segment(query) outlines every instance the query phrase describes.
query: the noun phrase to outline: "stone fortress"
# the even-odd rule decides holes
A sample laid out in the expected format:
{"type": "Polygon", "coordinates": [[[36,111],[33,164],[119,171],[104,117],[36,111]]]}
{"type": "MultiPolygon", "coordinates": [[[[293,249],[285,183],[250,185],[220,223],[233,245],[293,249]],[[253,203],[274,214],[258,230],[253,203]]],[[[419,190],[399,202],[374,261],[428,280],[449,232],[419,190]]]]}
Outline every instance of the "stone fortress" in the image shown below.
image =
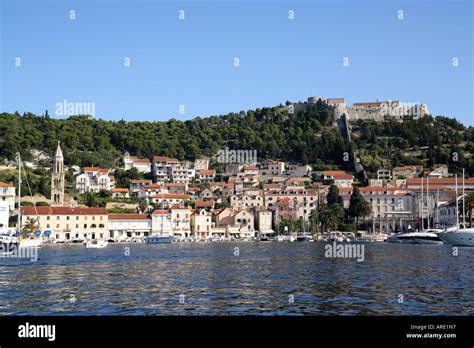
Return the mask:
{"type": "Polygon", "coordinates": [[[348,121],[362,119],[367,120],[384,121],[387,116],[402,121],[404,117],[411,117],[416,119],[430,114],[426,104],[414,103],[402,103],[399,101],[386,101],[364,102],[354,103],[350,106],[345,104],[345,98],[330,98],[326,99],[320,96],[310,96],[306,102],[302,102],[291,104],[286,107],[290,114],[303,110],[313,106],[320,100],[326,103],[334,109],[334,123],[344,117],[348,121]]]}

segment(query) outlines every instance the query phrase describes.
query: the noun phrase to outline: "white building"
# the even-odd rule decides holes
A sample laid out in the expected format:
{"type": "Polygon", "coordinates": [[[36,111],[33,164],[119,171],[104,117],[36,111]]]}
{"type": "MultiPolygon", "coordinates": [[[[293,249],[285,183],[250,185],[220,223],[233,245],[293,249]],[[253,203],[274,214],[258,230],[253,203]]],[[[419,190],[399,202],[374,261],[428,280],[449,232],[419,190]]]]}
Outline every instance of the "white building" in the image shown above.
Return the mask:
{"type": "Polygon", "coordinates": [[[260,174],[264,176],[278,176],[283,174],[285,170],[285,162],[281,161],[267,160],[263,162],[262,163],[260,170],[260,174]]]}
{"type": "Polygon", "coordinates": [[[212,218],[212,214],[204,209],[196,209],[191,215],[191,226],[194,236],[202,239],[206,238],[211,237],[212,218]]]}
{"type": "Polygon", "coordinates": [[[198,178],[200,182],[214,182],[216,173],[215,170],[202,170],[198,172],[198,178]]]}
{"type": "Polygon", "coordinates": [[[15,200],[16,190],[14,185],[10,183],[8,183],[0,182],[0,200],[1,202],[5,202],[9,205],[9,210],[14,210],[15,206],[15,200]]]}
{"type": "Polygon", "coordinates": [[[200,159],[196,159],[194,163],[194,168],[196,172],[200,171],[201,170],[208,170],[209,168],[209,159],[206,157],[204,157],[200,159]]]}
{"type": "Polygon", "coordinates": [[[171,236],[173,235],[172,214],[170,210],[156,210],[151,213],[152,223],[151,225],[152,229],[152,234],[156,235],[171,236]]]}
{"type": "Polygon", "coordinates": [[[191,237],[191,219],[192,209],[190,208],[178,205],[176,205],[171,208],[172,218],[172,227],[174,236],[185,237],[191,237]]]}
{"type": "Polygon", "coordinates": [[[109,169],[100,168],[96,167],[84,167],[84,173],[77,176],[76,179],[76,187],[81,194],[87,192],[98,192],[101,190],[106,190],[111,191],[115,186],[115,179],[113,175],[109,175],[109,169]]]}
{"type": "Polygon", "coordinates": [[[118,241],[123,241],[127,240],[131,238],[142,238],[146,236],[150,235],[151,229],[151,219],[149,215],[143,214],[108,214],[107,230],[108,229],[110,238],[112,238],[118,241]]]}
{"type": "Polygon", "coordinates": [[[135,168],[140,172],[145,173],[149,173],[151,170],[151,163],[149,159],[139,158],[136,156],[125,156],[124,159],[124,168],[125,170],[129,170],[133,168],[135,168]]]}

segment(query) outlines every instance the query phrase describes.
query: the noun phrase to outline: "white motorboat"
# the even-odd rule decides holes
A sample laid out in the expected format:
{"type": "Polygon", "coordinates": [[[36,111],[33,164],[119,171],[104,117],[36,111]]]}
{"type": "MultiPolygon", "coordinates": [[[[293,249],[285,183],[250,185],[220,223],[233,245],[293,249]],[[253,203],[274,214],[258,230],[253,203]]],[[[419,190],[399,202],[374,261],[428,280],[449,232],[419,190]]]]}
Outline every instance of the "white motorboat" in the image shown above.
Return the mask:
{"type": "Polygon", "coordinates": [[[92,241],[87,241],[86,246],[86,248],[103,248],[107,247],[108,243],[108,241],[104,240],[90,240],[92,241]]]}
{"type": "Polygon", "coordinates": [[[31,247],[38,247],[41,243],[42,245],[43,241],[42,238],[38,238],[40,237],[36,238],[19,238],[19,246],[20,248],[31,247]]]}
{"type": "Polygon", "coordinates": [[[447,244],[454,246],[474,246],[474,228],[460,228],[452,230],[454,229],[449,230],[449,229],[442,231],[436,233],[441,240],[447,244]]]}
{"type": "Polygon", "coordinates": [[[387,242],[395,243],[416,244],[443,244],[443,242],[438,236],[435,232],[440,230],[430,229],[432,230],[427,230],[419,232],[413,232],[392,234],[391,236],[387,238],[387,242]]]}
{"type": "Polygon", "coordinates": [[[464,170],[463,168],[462,185],[462,205],[463,209],[462,214],[463,219],[462,228],[461,227],[459,219],[459,206],[458,189],[457,184],[458,182],[456,173],[455,199],[454,199],[456,210],[456,226],[451,227],[444,230],[438,231],[436,233],[439,238],[445,243],[454,246],[474,246],[474,227],[466,228],[466,224],[465,199],[466,198],[465,191],[464,170]]]}

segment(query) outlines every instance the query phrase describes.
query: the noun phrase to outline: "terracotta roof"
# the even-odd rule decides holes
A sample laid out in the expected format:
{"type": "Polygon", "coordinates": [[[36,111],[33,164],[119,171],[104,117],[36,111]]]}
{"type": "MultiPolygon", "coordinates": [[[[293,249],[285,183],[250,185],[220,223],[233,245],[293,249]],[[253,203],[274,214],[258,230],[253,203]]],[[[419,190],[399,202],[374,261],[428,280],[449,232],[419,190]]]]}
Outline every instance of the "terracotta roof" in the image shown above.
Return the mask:
{"type": "Polygon", "coordinates": [[[166,215],[172,213],[168,210],[154,210],[152,213],[152,215],[166,215]]]}
{"type": "Polygon", "coordinates": [[[112,190],[110,191],[115,192],[127,192],[128,194],[129,189],[125,188],[112,188],[112,190]]]}
{"type": "Polygon", "coordinates": [[[130,183],[150,183],[151,185],[152,181],[153,180],[134,180],[130,179],[130,183]]]}
{"type": "Polygon", "coordinates": [[[215,203],[214,201],[207,201],[197,200],[195,203],[195,207],[213,207],[215,203]]]}
{"type": "Polygon", "coordinates": [[[150,163],[150,160],[148,159],[137,159],[133,161],[136,163],[146,163],[146,164],[150,163]]]}
{"type": "Polygon", "coordinates": [[[102,169],[104,168],[96,167],[84,167],[83,169],[85,173],[87,170],[87,172],[91,171],[89,172],[97,172],[101,170],[102,169]]]}
{"type": "Polygon", "coordinates": [[[258,167],[257,166],[253,166],[249,165],[250,166],[244,166],[244,171],[249,170],[258,170],[258,167]]]}
{"type": "Polygon", "coordinates": [[[202,175],[206,175],[215,174],[215,170],[202,170],[198,172],[200,173],[198,174],[202,175]]]}
{"type": "Polygon", "coordinates": [[[154,156],[153,159],[154,161],[171,162],[179,162],[177,158],[173,158],[162,156],[154,156]]]}
{"type": "Polygon", "coordinates": [[[325,175],[329,175],[344,174],[348,174],[344,171],[338,170],[333,170],[331,171],[322,171],[322,174],[325,175]]]}
{"type": "Polygon", "coordinates": [[[0,182],[0,187],[12,187],[15,186],[11,183],[0,182]]]}
{"type": "Polygon", "coordinates": [[[113,214],[108,214],[108,219],[111,220],[144,220],[149,219],[149,216],[146,214],[139,214],[127,213],[121,214],[115,213],[113,214]]]}
{"type": "Polygon", "coordinates": [[[25,215],[37,215],[35,214],[42,215],[106,215],[107,213],[106,208],[75,208],[63,207],[41,206],[26,206],[21,208],[22,214],[25,215]]]}
{"type": "Polygon", "coordinates": [[[186,183],[166,183],[165,186],[171,187],[178,186],[186,186],[186,183]]]}
{"type": "Polygon", "coordinates": [[[333,178],[336,180],[341,179],[352,179],[354,178],[353,175],[347,174],[336,174],[334,176],[333,174],[333,178]]]}
{"type": "Polygon", "coordinates": [[[115,176],[113,175],[109,175],[108,177],[113,180],[115,180],[115,176]]]}

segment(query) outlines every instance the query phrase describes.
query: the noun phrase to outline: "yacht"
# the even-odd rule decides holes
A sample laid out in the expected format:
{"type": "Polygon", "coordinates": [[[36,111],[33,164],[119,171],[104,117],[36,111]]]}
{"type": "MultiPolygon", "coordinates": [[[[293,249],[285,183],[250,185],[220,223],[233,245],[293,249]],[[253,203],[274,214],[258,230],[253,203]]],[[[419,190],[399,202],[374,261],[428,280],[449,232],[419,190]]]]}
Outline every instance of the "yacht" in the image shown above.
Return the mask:
{"type": "Polygon", "coordinates": [[[459,219],[459,203],[457,182],[457,175],[455,176],[456,180],[455,196],[456,216],[456,226],[437,232],[437,236],[447,244],[454,246],[474,246],[474,227],[466,228],[466,223],[465,219],[466,215],[465,208],[465,196],[464,169],[463,169],[462,192],[463,219],[462,228],[461,227],[459,219]]]}
{"type": "Polygon", "coordinates": [[[418,244],[443,244],[443,240],[439,238],[436,233],[442,231],[438,229],[430,229],[418,232],[397,233],[392,235],[385,240],[388,242],[395,243],[418,244]]]}
{"type": "Polygon", "coordinates": [[[437,236],[443,241],[447,244],[454,246],[474,246],[474,228],[460,228],[454,229],[449,230],[449,229],[443,231],[437,232],[437,236]]]}

